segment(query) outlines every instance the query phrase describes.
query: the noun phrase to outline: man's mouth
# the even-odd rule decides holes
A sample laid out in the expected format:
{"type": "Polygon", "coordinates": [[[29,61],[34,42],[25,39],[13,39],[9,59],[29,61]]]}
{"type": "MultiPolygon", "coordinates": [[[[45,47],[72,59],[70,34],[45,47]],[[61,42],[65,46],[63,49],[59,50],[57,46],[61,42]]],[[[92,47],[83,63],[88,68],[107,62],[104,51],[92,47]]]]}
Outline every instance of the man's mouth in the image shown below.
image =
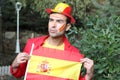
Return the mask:
{"type": "Polygon", "coordinates": [[[55,30],[50,30],[50,33],[55,33],[57,31],[55,30]]]}

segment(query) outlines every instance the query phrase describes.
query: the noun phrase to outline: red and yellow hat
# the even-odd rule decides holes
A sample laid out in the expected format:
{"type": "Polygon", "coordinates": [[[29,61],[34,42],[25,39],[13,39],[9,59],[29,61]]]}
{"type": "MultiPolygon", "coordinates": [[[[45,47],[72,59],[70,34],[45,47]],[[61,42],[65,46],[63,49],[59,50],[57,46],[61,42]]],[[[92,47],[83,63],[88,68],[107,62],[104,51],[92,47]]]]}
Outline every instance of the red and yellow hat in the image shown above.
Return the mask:
{"type": "Polygon", "coordinates": [[[71,16],[72,10],[72,9],[68,4],[64,3],[58,3],[55,7],[54,9],[47,8],[46,11],[48,14],[52,14],[50,13],[55,12],[60,13],[70,18],[70,22],[73,23],[75,23],[75,19],[71,16]]]}

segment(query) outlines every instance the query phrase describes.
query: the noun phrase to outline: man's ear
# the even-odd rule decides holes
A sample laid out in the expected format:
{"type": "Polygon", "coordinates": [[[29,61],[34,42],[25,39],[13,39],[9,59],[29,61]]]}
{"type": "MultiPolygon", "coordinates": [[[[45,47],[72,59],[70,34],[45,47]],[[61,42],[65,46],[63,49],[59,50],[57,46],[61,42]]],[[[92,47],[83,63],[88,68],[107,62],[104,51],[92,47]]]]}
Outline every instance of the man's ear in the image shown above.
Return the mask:
{"type": "Polygon", "coordinates": [[[69,22],[66,26],[66,31],[68,31],[70,29],[71,25],[69,22]]]}

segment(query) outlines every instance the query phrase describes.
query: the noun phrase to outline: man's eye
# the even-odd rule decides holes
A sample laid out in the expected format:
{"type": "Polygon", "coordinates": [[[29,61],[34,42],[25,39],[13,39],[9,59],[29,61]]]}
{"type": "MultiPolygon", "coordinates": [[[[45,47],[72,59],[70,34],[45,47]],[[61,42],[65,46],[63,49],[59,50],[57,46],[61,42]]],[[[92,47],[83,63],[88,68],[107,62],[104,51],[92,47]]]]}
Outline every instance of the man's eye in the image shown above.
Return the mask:
{"type": "Polygon", "coordinates": [[[65,21],[62,20],[58,20],[59,23],[63,23],[65,21]]]}
{"type": "Polygon", "coordinates": [[[53,21],[53,19],[49,19],[49,21],[53,21]]]}

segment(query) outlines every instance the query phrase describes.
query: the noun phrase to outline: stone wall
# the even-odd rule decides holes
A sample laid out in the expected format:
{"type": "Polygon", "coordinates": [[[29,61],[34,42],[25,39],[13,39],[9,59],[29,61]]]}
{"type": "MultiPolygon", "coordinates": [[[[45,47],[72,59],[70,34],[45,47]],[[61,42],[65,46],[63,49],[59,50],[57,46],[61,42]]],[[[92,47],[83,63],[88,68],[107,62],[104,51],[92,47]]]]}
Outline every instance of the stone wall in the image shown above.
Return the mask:
{"type": "MultiPolygon", "coordinates": [[[[12,31],[6,31],[8,32],[4,32],[3,35],[2,44],[3,42],[2,49],[2,56],[0,56],[0,65],[7,65],[11,64],[11,63],[14,59],[16,57],[17,53],[15,53],[16,47],[16,32],[12,31]]],[[[21,31],[20,34],[20,38],[19,36],[20,42],[20,48],[21,52],[22,52],[25,45],[28,39],[32,37],[37,37],[41,35],[44,35],[42,34],[31,31],[26,31],[28,30],[24,31],[21,31]]]]}

